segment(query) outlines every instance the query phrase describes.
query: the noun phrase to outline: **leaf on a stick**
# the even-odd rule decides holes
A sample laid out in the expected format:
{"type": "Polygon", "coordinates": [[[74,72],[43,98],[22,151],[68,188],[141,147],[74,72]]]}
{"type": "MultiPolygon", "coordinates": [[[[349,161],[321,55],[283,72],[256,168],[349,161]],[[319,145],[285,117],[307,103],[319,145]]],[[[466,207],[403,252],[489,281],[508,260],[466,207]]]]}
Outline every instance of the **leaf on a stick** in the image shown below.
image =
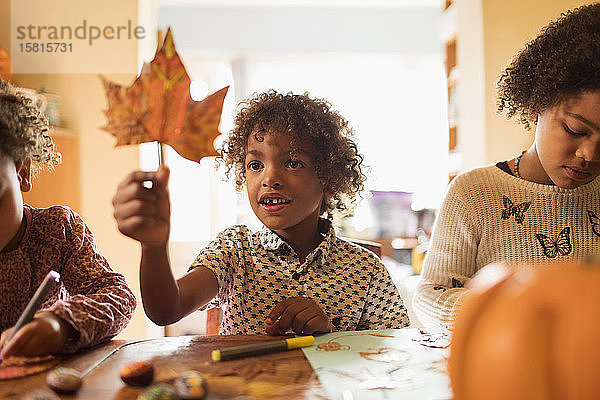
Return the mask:
{"type": "Polygon", "coordinates": [[[199,163],[201,157],[218,155],[212,142],[221,134],[218,130],[224,100],[228,87],[223,88],[200,101],[194,101],[190,96],[190,78],[177,52],[169,28],[163,44],[150,64],[145,64],[140,74],[130,87],[121,86],[102,78],[107,98],[108,108],[105,112],[108,122],[104,129],[117,138],[117,146],[156,141],[170,145],[183,157],[199,163]]]}

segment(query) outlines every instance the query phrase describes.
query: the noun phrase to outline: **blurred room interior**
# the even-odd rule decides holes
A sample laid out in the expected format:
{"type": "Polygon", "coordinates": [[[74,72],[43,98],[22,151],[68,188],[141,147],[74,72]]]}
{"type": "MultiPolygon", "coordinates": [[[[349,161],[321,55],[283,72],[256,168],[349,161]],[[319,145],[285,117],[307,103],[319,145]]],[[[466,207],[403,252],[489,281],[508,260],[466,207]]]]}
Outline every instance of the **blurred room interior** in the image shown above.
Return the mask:
{"type": "MultiPolygon", "coordinates": [[[[299,0],[129,0],[122,10],[106,9],[104,13],[129,13],[149,34],[147,40],[133,43],[123,53],[106,55],[128,61],[132,66],[130,73],[105,75],[112,81],[129,85],[135,78],[143,62],[153,58],[159,32],[171,28],[177,49],[192,79],[191,96],[197,100],[229,84],[220,129],[225,136],[231,128],[237,102],[251,94],[272,88],[282,92],[309,92],[312,96],[325,98],[351,123],[360,149],[370,167],[365,194],[352,217],[339,221],[342,236],[381,243],[382,257],[409,305],[436,212],[449,180],[459,172],[511,157],[530,145],[533,135],[496,112],[495,87],[498,76],[513,54],[547,22],[566,10],[586,3],[573,0],[299,0]]],[[[133,168],[156,169],[157,157],[154,145],[114,148],[114,139],[99,128],[105,124],[106,99],[98,74],[25,74],[14,70],[13,81],[16,85],[43,91],[55,102],[55,141],[65,160],[53,174],[39,175],[25,201],[35,206],[68,205],[82,215],[96,236],[99,248],[115,269],[123,273],[139,298],[138,269],[139,245],[117,232],[112,215],[111,198],[119,181],[133,168]]],[[[199,249],[224,228],[237,223],[260,227],[242,194],[235,193],[232,183],[223,179],[223,170],[215,170],[213,159],[204,159],[197,165],[168,150],[167,159],[171,170],[172,221],[171,254],[175,275],[183,274],[199,249]]],[[[205,315],[199,312],[164,330],[146,320],[141,304],[131,324],[119,337],[128,338],[205,332],[205,315]]],[[[0,48],[11,49],[11,0],[1,0],[0,48]]]]}

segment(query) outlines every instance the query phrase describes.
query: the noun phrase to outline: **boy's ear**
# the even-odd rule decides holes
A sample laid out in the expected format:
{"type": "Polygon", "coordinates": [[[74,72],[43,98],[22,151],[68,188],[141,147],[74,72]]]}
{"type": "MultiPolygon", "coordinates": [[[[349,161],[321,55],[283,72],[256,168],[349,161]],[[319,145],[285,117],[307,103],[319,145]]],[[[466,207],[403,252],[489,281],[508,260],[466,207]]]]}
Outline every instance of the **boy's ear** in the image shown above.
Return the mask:
{"type": "Polygon", "coordinates": [[[31,159],[26,159],[26,160],[15,162],[18,179],[20,184],[20,188],[22,192],[27,192],[32,189],[31,176],[31,159]]]}

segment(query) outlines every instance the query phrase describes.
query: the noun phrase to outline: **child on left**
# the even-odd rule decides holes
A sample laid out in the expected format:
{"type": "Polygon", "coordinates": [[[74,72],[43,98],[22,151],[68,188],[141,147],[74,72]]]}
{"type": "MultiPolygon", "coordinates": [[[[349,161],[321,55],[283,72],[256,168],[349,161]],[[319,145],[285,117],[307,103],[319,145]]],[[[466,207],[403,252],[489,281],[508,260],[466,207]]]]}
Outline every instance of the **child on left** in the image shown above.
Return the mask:
{"type": "Polygon", "coordinates": [[[112,270],[106,259],[97,251],[94,237],[80,216],[66,206],[54,206],[44,209],[32,207],[23,203],[22,193],[32,189],[32,176],[42,168],[52,169],[60,163],[60,154],[55,151],[46,120],[29,100],[20,94],[16,88],[0,79],[0,329],[0,358],[5,359],[12,356],[30,357],[73,352],[85,347],[92,346],[109,339],[121,331],[128,323],[136,307],[136,300],[123,275],[112,270]],[[44,278],[52,270],[60,272],[60,282],[49,295],[31,322],[25,325],[6,343],[15,323],[44,278]]]}

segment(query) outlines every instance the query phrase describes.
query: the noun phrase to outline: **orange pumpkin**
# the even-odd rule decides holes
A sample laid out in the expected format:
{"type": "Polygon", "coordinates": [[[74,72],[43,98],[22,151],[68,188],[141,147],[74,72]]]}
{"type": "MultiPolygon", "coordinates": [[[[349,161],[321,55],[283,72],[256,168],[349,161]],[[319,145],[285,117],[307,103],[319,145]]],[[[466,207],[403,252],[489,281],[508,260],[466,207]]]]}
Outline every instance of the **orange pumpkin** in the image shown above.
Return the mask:
{"type": "Polygon", "coordinates": [[[448,364],[455,400],[481,400],[600,399],[600,265],[585,265],[581,264],[529,269],[514,271],[499,265],[486,266],[470,283],[471,289],[465,296],[463,306],[456,316],[448,364]]]}

